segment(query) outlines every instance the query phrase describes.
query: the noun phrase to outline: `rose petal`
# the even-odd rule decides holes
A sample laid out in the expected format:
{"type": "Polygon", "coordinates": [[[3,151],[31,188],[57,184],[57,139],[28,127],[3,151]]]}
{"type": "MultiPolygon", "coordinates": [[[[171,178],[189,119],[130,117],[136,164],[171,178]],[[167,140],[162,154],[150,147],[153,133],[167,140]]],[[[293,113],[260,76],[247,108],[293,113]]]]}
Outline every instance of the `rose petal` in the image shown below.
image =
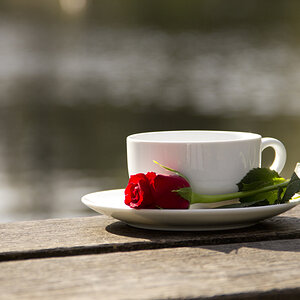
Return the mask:
{"type": "Polygon", "coordinates": [[[128,205],[133,208],[156,208],[155,202],[153,198],[152,189],[151,189],[149,181],[146,175],[141,173],[139,173],[134,175],[130,176],[129,182],[125,190],[125,204],[128,205]]]}
{"type": "Polygon", "coordinates": [[[178,193],[173,191],[181,188],[190,186],[188,182],[183,178],[179,176],[175,175],[168,176],[164,175],[157,175],[152,183],[153,192],[155,201],[158,207],[162,208],[171,209],[185,209],[189,208],[189,201],[181,197],[178,193]]]}

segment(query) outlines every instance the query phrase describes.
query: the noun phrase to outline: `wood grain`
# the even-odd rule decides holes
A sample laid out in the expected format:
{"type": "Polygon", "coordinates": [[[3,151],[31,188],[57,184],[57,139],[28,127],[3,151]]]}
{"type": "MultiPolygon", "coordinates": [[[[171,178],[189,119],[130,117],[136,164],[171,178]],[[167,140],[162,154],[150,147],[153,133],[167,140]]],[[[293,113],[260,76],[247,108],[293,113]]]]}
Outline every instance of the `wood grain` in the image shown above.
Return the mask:
{"type": "Polygon", "coordinates": [[[192,247],[185,247],[166,249],[78,256],[69,257],[2,262],[0,270],[0,292],[2,299],[142,299],[300,299],[300,239],[287,240],[192,247]]]}
{"type": "Polygon", "coordinates": [[[231,243],[260,241],[264,240],[293,239],[300,238],[300,205],[286,213],[260,223],[255,226],[238,230],[207,232],[169,232],[146,230],[133,228],[121,222],[105,216],[100,216],[83,218],[63,219],[24,222],[0,224],[0,261],[22,259],[76,255],[138,250],[146,249],[167,248],[189,246],[212,245],[231,243]]]}

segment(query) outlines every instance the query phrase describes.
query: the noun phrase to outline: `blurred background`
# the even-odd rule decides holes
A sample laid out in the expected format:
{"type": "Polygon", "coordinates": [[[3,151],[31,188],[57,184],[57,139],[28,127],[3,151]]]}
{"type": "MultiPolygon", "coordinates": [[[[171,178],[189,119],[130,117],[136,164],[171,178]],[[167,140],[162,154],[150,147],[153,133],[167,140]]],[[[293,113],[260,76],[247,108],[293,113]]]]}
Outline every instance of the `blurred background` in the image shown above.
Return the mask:
{"type": "MultiPolygon", "coordinates": [[[[128,181],[125,138],[130,134],[144,131],[186,129],[214,129],[248,131],[280,139],[288,150],[288,160],[282,175],[289,177],[300,156],[298,148],[300,144],[300,0],[253,0],[249,1],[229,0],[166,0],[162,1],[134,0],[0,0],[0,222],[50,218],[96,215],[80,203],[81,196],[87,193],[101,190],[125,187],[128,181]]],[[[263,166],[270,166],[274,153],[268,149],[263,154],[263,166]]]]}

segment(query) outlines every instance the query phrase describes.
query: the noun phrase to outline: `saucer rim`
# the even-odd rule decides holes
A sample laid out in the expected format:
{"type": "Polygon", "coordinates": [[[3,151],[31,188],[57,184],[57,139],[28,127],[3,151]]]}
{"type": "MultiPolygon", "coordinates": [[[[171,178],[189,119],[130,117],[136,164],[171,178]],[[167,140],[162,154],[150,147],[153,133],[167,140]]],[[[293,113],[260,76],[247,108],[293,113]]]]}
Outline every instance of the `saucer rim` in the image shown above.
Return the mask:
{"type": "MultiPolygon", "coordinates": [[[[141,211],[146,212],[144,211],[155,213],[172,213],[176,212],[185,213],[198,213],[202,211],[206,213],[219,211],[220,212],[231,212],[235,211],[236,212],[248,210],[250,211],[259,209],[260,210],[266,210],[277,207],[277,208],[292,207],[297,206],[300,202],[300,198],[296,199],[292,199],[288,201],[290,202],[279,204],[260,206],[247,207],[237,208],[200,208],[178,209],[135,209],[125,205],[118,207],[104,206],[107,208],[114,208],[119,210],[130,211],[141,211]]],[[[81,197],[81,202],[88,206],[86,202],[94,206],[99,207],[105,207],[102,205],[100,206],[96,203],[88,199],[88,197],[93,196],[100,194],[125,191],[125,189],[112,189],[108,190],[105,190],[89,193],[81,197]]],[[[297,192],[295,195],[300,196],[297,192]]]]}
{"type": "Polygon", "coordinates": [[[262,221],[279,215],[293,208],[300,203],[300,199],[288,203],[255,207],[235,208],[204,208],[182,209],[135,209],[131,208],[125,204],[121,197],[124,197],[124,189],[115,189],[91,193],[87,194],[81,198],[82,203],[99,214],[106,215],[134,227],[153,230],[170,231],[213,231],[237,229],[252,226],[262,221]],[[90,200],[91,196],[97,198],[90,200]]]}

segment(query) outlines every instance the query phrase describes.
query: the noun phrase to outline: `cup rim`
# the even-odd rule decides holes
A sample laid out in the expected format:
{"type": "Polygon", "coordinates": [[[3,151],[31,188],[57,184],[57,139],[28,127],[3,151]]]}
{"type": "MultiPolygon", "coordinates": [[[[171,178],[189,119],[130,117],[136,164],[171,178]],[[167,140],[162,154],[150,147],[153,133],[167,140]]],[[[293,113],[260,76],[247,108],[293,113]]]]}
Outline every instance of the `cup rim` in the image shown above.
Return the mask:
{"type": "Polygon", "coordinates": [[[178,144],[191,143],[201,144],[202,143],[220,143],[237,142],[253,140],[261,139],[263,137],[256,133],[249,132],[235,131],[208,130],[170,130],[168,131],[161,131],[143,132],[132,134],[127,136],[126,140],[131,142],[152,143],[178,144]],[[230,134],[235,135],[239,138],[234,138],[230,139],[228,138],[224,139],[212,140],[169,140],[168,139],[164,140],[155,139],[154,135],[173,134],[185,134],[190,134],[196,133],[209,134],[230,134]],[[154,138],[148,139],[151,134],[154,138]]]}

